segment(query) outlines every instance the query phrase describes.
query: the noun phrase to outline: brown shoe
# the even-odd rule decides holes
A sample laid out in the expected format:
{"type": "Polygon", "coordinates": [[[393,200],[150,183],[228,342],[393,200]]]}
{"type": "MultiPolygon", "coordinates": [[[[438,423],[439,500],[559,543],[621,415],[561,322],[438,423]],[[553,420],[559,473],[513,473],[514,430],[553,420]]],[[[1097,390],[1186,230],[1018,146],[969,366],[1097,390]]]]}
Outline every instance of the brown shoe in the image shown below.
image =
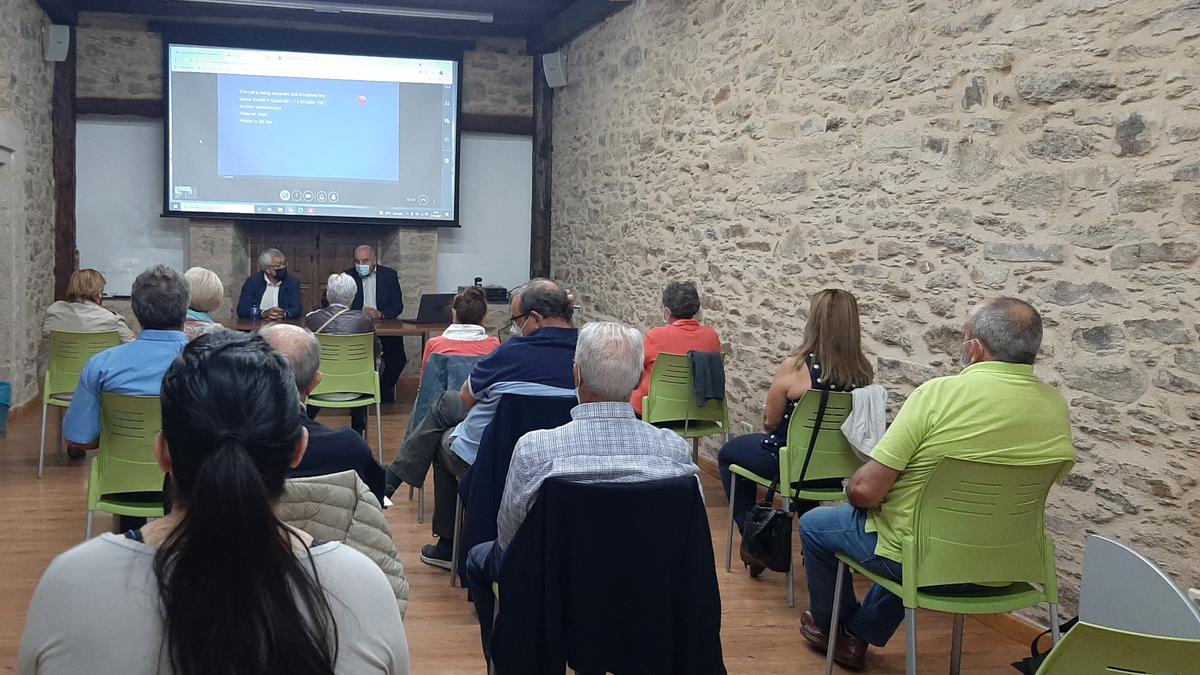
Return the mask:
{"type": "MultiPolygon", "coordinates": [[[[834,661],[845,668],[853,670],[862,670],[865,665],[865,655],[867,648],[867,643],[863,640],[850,634],[843,629],[839,631],[834,650],[834,661]]],[[[817,624],[808,610],[802,614],[801,634],[812,647],[823,654],[828,653],[828,631],[817,624]]]]}

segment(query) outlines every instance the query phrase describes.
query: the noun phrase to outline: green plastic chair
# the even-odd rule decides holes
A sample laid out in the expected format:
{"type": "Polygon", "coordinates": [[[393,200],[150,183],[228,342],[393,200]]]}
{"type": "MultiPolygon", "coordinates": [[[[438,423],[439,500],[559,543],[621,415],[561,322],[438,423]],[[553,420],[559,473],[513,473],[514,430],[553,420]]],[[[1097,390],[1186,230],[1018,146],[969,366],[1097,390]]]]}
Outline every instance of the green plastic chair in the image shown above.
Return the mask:
{"type": "Polygon", "coordinates": [[[48,407],[53,405],[64,409],[69,406],[83,369],[89,359],[96,354],[121,343],[117,331],[91,332],[50,331],[50,356],[49,365],[44,377],[42,418],[37,478],[43,478],[44,468],[48,407]]]}
{"type": "MultiPolygon", "coordinates": [[[[1054,546],[1044,529],[1045,499],[1055,479],[1071,463],[1066,461],[1019,465],[1010,465],[948,457],[940,461],[919,495],[914,514],[913,533],[902,541],[901,559],[903,582],[895,582],[863,569],[856,561],[840,553],[831,626],[839,626],[840,594],[847,566],[901,598],[906,611],[906,673],[917,674],[916,609],[925,609],[955,614],[950,673],[960,672],[964,615],[1004,613],[1048,603],[1053,642],[1058,643],[1058,595],[1054,546]],[[932,587],[954,584],[976,584],[984,586],[965,592],[940,592],[932,587]]],[[[831,674],[837,631],[830,629],[826,673],[831,674]]]]}
{"type": "Polygon", "coordinates": [[[374,349],[375,333],[340,335],[318,333],[316,336],[320,344],[322,381],[307,399],[306,404],[318,407],[347,409],[375,405],[379,462],[383,463],[382,419],[381,414],[381,389],[379,376],[375,368],[374,349]],[[340,397],[347,394],[355,394],[355,398],[345,400],[340,397]]]}
{"type": "Polygon", "coordinates": [[[1200,640],[1154,636],[1101,627],[1081,621],[1071,628],[1053,648],[1037,671],[1037,675],[1086,675],[1116,673],[1127,675],[1190,675],[1200,672],[1200,640]]]}
{"type": "Polygon", "coordinates": [[[664,353],[658,356],[652,368],[648,394],[643,398],[642,413],[643,420],[656,426],[670,429],[682,437],[693,441],[693,461],[697,460],[699,438],[713,435],[728,434],[729,426],[727,405],[725,400],[711,400],[700,406],[695,395],[692,371],[689,356],[664,353]]]}
{"type": "MultiPolygon", "coordinates": [[[[783,508],[790,513],[790,503],[794,500],[815,501],[839,501],[845,498],[840,482],[853,474],[862,464],[841,431],[842,424],[851,411],[853,399],[851,394],[843,392],[829,392],[825,412],[809,464],[804,474],[804,485],[800,484],[800,476],[817,417],[822,391],[810,390],[797,403],[789,423],[786,445],[779,450],[779,474],[781,478],[778,492],[783,500],[783,508]],[[815,487],[810,484],[818,481],[822,484],[838,484],[830,487],[815,487]]],[[[730,492],[730,518],[728,531],[726,570],[731,570],[733,534],[735,528],[733,506],[737,482],[731,479],[730,492]]],[[[768,488],[774,481],[770,478],[758,475],[739,465],[734,464],[729,466],[730,472],[768,488]]],[[[793,561],[787,574],[787,590],[788,606],[795,605],[793,561]]]]}
{"type": "Polygon", "coordinates": [[[92,460],[88,487],[87,522],[84,539],[91,539],[94,511],[99,510],[119,515],[146,517],[162,517],[164,473],[158,465],[154,449],[155,436],[161,429],[160,399],[156,396],[131,396],[102,391],[101,396],[102,429],[98,454],[92,460]]]}

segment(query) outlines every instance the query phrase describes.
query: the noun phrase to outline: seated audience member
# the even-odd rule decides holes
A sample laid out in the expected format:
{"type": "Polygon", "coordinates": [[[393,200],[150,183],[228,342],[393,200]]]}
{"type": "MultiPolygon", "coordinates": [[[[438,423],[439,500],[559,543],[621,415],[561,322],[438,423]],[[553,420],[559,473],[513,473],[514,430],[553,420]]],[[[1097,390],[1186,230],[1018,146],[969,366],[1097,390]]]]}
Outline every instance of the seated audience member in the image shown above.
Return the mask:
{"type": "Polygon", "coordinates": [[[164,373],[182,350],[188,339],[182,330],[187,310],[189,291],[187,281],[176,270],[158,264],[138,275],[132,286],[132,309],[143,330],[136,340],[104,351],[90,359],[84,368],[63,422],[63,435],[71,458],[83,457],[85,450],[97,448],[101,430],[101,392],[157,397],[164,373]]]}
{"type": "MultiPolygon", "coordinates": [[[[375,334],[374,321],[363,311],[351,309],[349,305],[354,296],[355,286],[353,279],[345,273],[335,273],[328,278],[326,289],[327,306],[307,314],[304,322],[306,327],[314,333],[336,335],[375,334]]],[[[360,433],[365,432],[368,407],[351,408],[352,429],[360,433]]],[[[309,406],[309,415],[315,419],[320,408],[309,406]]],[[[375,338],[375,355],[379,355],[381,349],[379,339],[375,338]]]]}
{"type": "Polygon", "coordinates": [[[258,305],[261,320],[270,321],[297,318],[303,313],[300,281],[297,277],[288,275],[286,258],[280,250],[271,248],[264,251],[259,258],[259,264],[262,271],[247,278],[242,287],[237,307],[237,315],[242,318],[252,318],[252,307],[258,305]]]}
{"type": "Polygon", "coordinates": [[[579,482],[640,482],[697,475],[698,467],[692,462],[690,445],[675,433],[637,420],[629,403],[630,393],[642,377],[643,345],[641,332],[616,323],[592,322],[580,329],[574,358],[573,377],[580,403],[571,411],[572,421],[555,429],[532,431],[521,438],[514,450],[497,520],[497,540],[474,546],[468,554],[467,575],[485,637],[489,634],[494,604],[491,584],[498,576],[503,553],[533,505],[543,482],[556,476],[579,482]]]}
{"type": "Polygon", "coordinates": [[[174,507],[168,515],[122,535],[107,533],[75,547],[54,559],[40,581],[29,610],[20,656],[21,673],[119,673],[126,675],[225,673],[390,674],[408,673],[408,649],[397,603],[383,572],[366,556],[341,543],[314,541],[308,534],[283,524],[274,512],[288,469],[302,461],[308,440],[292,375],[284,359],[257,336],[224,331],[196,338],[167,372],[162,385],[162,431],[156,439],[157,461],[173,480],[174,507]]]}
{"type": "MultiPolygon", "coordinates": [[[[404,308],[403,297],[396,270],[379,264],[373,248],[367,245],[361,245],[355,249],[353,266],[344,271],[354,279],[357,289],[350,306],[361,310],[373,319],[394,319],[402,313],[404,308]]],[[[381,395],[384,403],[394,401],[395,386],[407,363],[403,336],[386,336],[381,339],[383,354],[383,369],[381,373],[381,395]]]]}
{"type": "Polygon", "coordinates": [[[106,281],[101,273],[93,269],[85,268],[72,273],[68,283],[66,299],[54,302],[47,308],[43,326],[43,336],[48,336],[51,331],[88,332],[105,332],[116,331],[122,342],[131,342],[136,338],[122,316],[101,306],[102,296],[106,281]]]}
{"type": "Polygon", "coordinates": [[[423,377],[425,365],[433,354],[439,354],[469,356],[487,356],[496,350],[501,343],[497,337],[489,335],[481,324],[488,308],[483,289],[472,286],[464,289],[455,296],[451,304],[452,316],[452,324],[439,336],[428,339],[422,358],[421,373],[423,377]]]}
{"type": "Polygon", "coordinates": [[[200,267],[194,267],[187,270],[184,275],[188,282],[190,291],[189,307],[184,325],[184,332],[190,339],[224,328],[220,324],[215,322],[210,315],[219,305],[224,295],[224,289],[221,280],[213,271],[200,267]]]}
{"type": "MultiPolygon", "coordinates": [[[[303,477],[325,475],[354,470],[383,505],[384,471],[375,458],[370,447],[359,433],[345,428],[333,430],[306,416],[301,420],[308,433],[308,448],[301,463],[289,471],[289,477],[303,477]]],[[[287,324],[273,324],[262,329],[259,334],[288,361],[293,370],[300,401],[304,401],[321,380],[320,365],[320,345],[314,334],[304,328],[287,324]]]]}
{"type": "Polygon", "coordinates": [[[421,560],[449,570],[453,551],[453,532],[458,480],[474,462],[482,433],[491,421],[501,396],[507,393],[540,396],[575,396],[572,365],[578,332],[572,323],[573,309],[564,291],[555,282],[536,278],[512,293],[510,331],[514,336],[505,342],[490,356],[477,363],[460,391],[446,393],[434,404],[405,440],[398,456],[387,469],[385,493],[390,496],[403,481],[419,487],[433,464],[435,499],[432,528],[439,541],[422,548],[421,560]]]}
{"type": "Polygon", "coordinates": [[[630,401],[639,417],[642,413],[642,400],[649,392],[652,369],[660,353],[687,355],[689,351],[721,352],[721,344],[717,332],[711,328],[700,324],[695,318],[700,309],[700,300],[696,286],[693,282],[672,281],[666,286],[662,294],[664,326],[656,327],[648,331],[645,337],[645,355],[644,372],[639,385],[633,392],[630,401]]]}
{"type": "MultiPolygon", "coordinates": [[[[1032,306],[1012,298],[985,299],[967,314],[960,361],[965,367],[960,374],[927,381],[912,393],[872,453],[872,459],[853,474],[846,489],[849,503],[813,509],[801,516],[800,527],[811,608],[802,615],[801,633],[811,645],[825,653],[832,614],[838,552],[846,554],[878,574],[896,581],[901,581],[901,541],[913,532],[914,508],[924,485],[943,456],[1012,464],[1075,460],[1067,404],[1060,393],[1034,376],[1033,366],[1042,338],[1042,318],[1032,306]]],[[[859,605],[850,582],[850,575],[845,575],[835,660],[850,668],[862,668],[867,644],[884,645],[905,617],[901,599],[876,585],[859,605]]]]}
{"type": "MultiPolygon", "coordinates": [[[[742,435],[726,443],[717,454],[722,482],[728,497],[732,479],[737,481],[736,502],[733,506],[734,518],[740,532],[747,512],[756,502],[757,488],[755,483],[730,473],[729,465],[737,464],[761,476],[773,478],[778,475],[778,450],[787,443],[788,427],[797,402],[810,390],[848,391],[870,384],[873,378],[873,368],[861,350],[861,333],[857,302],[852,293],[839,289],[825,289],[812,296],[807,316],[804,339],[800,347],[780,364],[768,391],[762,420],[764,433],[742,435]]],[[[765,568],[759,564],[748,564],[751,576],[758,576],[765,568]]]]}

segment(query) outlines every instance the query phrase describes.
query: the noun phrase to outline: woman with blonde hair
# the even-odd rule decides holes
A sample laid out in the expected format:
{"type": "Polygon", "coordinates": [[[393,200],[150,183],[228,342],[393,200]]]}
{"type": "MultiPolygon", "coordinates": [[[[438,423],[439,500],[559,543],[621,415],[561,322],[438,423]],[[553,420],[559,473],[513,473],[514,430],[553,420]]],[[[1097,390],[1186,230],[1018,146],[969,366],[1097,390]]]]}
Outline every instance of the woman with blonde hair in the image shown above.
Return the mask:
{"type": "MultiPolygon", "coordinates": [[[[764,433],[742,435],[726,443],[717,456],[727,498],[732,480],[739,480],[733,512],[738,528],[742,528],[746,514],[757,499],[756,484],[731,473],[728,466],[736,464],[764,477],[776,477],[778,473],[778,451],[786,442],[789,423],[797,402],[811,389],[845,392],[871,384],[873,377],[873,368],[861,349],[861,332],[857,301],[851,293],[840,289],[823,289],[811,298],[803,342],[797,350],[780,364],[768,391],[762,421],[764,433]]],[[[749,565],[753,577],[764,570],[758,565],[749,565]]]]}
{"type": "Polygon", "coordinates": [[[224,294],[223,284],[215,272],[201,267],[192,267],[186,271],[184,275],[189,285],[190,294],[189,307],[184,325],[183,332],[191,339],[224,328],[212,319],[210,313],[217,309],[224,294]]]}
{"type": "Polygon", "coordinates": [[[43,335],[48,336],[51,331],[90,332],[117,332],[122,342],[134,341],[135,336],[123,317],[102,306],[102,296],[106,283],[104,276],[95,269],[86,268],[72,272],[67,289],[67,299],[54,302],[47,309],[43,325],[43,335]]]}

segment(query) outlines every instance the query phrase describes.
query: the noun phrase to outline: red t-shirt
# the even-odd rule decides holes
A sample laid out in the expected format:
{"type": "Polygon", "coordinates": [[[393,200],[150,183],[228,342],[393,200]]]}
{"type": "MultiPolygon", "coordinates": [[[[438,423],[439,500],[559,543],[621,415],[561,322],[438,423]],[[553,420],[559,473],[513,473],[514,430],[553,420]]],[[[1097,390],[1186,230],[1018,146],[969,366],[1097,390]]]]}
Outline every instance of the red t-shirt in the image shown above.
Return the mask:
{"type": "MultiPolygon", "coordinates": [[[[456,339],[451,335],[444,334],[428,339],[422,359],[421,372],[422,378],[425,365],[432,354],[439,354],[469,356],[488,356],[500,346],[499,338],[490,335],[482,339],[470,340],[456,339]]],[[[446,333],[453,333],[453,325],[446,333]]]]}
{"type": "Polygon", "coordinates": [[[645,353],[643,378],[631,397],[631,403],[638,415],[642,414],[642,399],[648,392],[652,368],[660,353],[687,355],[688,351],[721,352],[720,336],[712,328],[702,325],[694,319],[679,319],[670,324],[652,329],[646,334],[644,347],[645,353]]]}

